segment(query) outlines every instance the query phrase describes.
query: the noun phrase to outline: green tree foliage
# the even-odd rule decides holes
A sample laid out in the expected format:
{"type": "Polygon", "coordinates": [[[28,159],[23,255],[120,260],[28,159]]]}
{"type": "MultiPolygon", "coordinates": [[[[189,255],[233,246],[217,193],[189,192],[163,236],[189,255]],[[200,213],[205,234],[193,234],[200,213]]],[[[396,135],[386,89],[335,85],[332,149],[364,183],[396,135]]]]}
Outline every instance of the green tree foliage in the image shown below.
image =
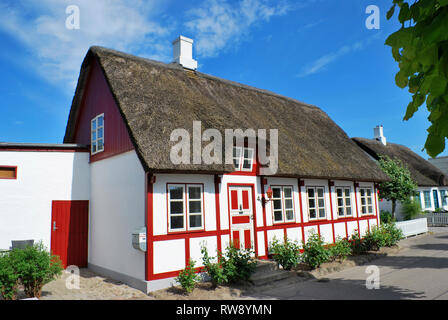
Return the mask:
{"type": "Polygon", "coordinates": [[[395,216],[396,201],[405,201],[414,191],[417,187],[416,183],[412,179],[409,170],[405,167],[401,161],[397,159],[392,159],[386,156],[380,156],[379,164],[381,168],[391,180],[391,181],[381,183],[379,186],[379,198],[392,201],[392,220],[395,216]]]}
{"type": "Polygon", "coordinates": [[[412,100],[407,107],[404,120],[410,119],[419,108],[426,102],[426,106],[430,114],[428,119],[431,123],[425,145],[425,149],[430,156],[435,157],[445,149],[445,140],[448,136],[448,0],[416,0],[411,4],[403,0],[393,0],[393,5],[387,13],[387,19],[391,18],[398,6],[399,10],[398,19],[403,26],[387,38],[385,44],[391,46],[393,58],[398,62],[400,69],[395,78],[396,84],[401,88],[407,87],[412,95],[412,100]]]}

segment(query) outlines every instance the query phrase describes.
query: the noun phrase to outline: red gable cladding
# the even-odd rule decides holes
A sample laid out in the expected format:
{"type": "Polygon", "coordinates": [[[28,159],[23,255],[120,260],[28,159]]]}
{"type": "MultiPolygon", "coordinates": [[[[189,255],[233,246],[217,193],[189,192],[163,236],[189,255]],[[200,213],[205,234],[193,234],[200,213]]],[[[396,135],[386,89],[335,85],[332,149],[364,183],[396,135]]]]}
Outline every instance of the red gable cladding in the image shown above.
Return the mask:
{"type": "Polygon", "coordinates": [[[80,108],[79,116],[77,120],[74,136],[74,143],[89,145],[91,144],[90,137],[91,120],[96,116],[104,113],[104,151],[91,156],[90,161],[92,162],[104,159],[134,149],[124,122],[99,64],[98,61],[94,59],[88,78],[86,87],[80,108]]]}

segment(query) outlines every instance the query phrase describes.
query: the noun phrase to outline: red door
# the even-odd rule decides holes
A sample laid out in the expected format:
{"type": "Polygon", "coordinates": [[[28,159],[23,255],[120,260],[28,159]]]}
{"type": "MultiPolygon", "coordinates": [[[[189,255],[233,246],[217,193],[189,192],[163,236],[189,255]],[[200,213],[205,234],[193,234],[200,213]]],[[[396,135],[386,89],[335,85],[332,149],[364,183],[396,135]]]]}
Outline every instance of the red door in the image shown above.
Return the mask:
{"type": "Polygon", "coordinates": [[[71,265],[75,265],[79,267],[87,267],[87,262],[88,248],[87,244],[88,238],[88,215],[89,201],[81,200],[83,201],[52,201],[52,208],[51,233],[51,252],[60,257],[65,268],[71,265]]]}

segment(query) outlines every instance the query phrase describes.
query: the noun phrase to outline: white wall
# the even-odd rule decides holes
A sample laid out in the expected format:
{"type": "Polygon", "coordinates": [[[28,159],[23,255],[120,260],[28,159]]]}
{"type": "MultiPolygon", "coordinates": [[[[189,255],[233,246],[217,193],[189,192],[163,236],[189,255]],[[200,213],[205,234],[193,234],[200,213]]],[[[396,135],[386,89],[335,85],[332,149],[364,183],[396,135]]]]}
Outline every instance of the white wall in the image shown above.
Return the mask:
{"type": "Polygon", "coordinates": [[[145,173],[134,150],[106,159],[91,163],[91,191],[89,233],[89,263],[139,279],[145,279],[145,253],[133,248],[132,243],[132,231],[145,226],[145,173]]]}
{"type": "Polygon", "coordinates": [[[42,240],[45,246],[50,250],[52,200],[89,200],[89,154],[85,152],[62,152],[0,151],[0,166],[17,166],[17,179],[0,179],[0,249],[9,249],[11,245],[11,240],[42,240]]]}

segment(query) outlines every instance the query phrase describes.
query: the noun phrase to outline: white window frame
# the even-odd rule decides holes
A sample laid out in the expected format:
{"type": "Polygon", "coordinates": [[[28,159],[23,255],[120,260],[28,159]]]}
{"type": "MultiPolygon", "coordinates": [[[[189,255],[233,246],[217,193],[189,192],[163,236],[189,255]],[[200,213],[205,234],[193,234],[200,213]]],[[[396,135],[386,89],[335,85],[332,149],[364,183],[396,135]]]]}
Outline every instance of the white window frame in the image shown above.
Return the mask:
{"type": "Polygon", "coordinates": [[[432,195],[431,190],[422,190],[423,196],[423,202],[424,208],[422,209],[432,209],[433,206],[432,201],[432,195]],[[430,206],[427,206],[427,202],[425,196],[426,193],[430,194],[429,195],[429,201],[428,205],[430,206]]]}
{"type": "Polygon", "coordinates": [[[250,172],[253,170],[254,156],[254,149],[252,148],[244,147],[240,147],[234,146],[232,152],[233,161],[235,166],[236,171],[243,171],[250,172]],[[250,150],[252,154],[252,158],[247,158],[243,155],[245,150],[250,150]],[[243,168],[245,159],[250,161],[250,168],[243,168]],[[233,154],[234,150],[239,150],[239,156],[235,157],[233,154]],[[235,164],[235,160],[238,160],[238,168],[235,164]]]}
{"type": "Polygon", "coordinates": [[[374,211],[374,206],[373,189],[370,187],[361,187],[359,188],[360,206],[360,211],[361,215],[373,215],[375,210],[374,211]],[[368,195],[367,196],[367,191],[370,191],[370,198],[368,195]],[[364,197],[365,201],[365,203],[363,206],[362,201],[364,197]],[[364,214],[363,212],[363,208],[366,208],[366,212],[364,214]],[[371,201],[370,205],[368,202],[368,201],[369,197],[371,201]],[[372,210],[370,212],[368,209],[370,206],[372,210]],[[364,196],[363,196],[361,191],[364,191],[364,196]]]}
{"type": "Polygon", "coordinates": [[[295,217],[294,198],[293,187],[291,186],[272,185],[271,188],[273,192],[272,203],[272,216],[273,222],[274,224],[281,223],[288,223],[293,222],[295,221],[295,217]],[[274,209],[274,200],[280,200],[281,202],[281,209],[276,209],[274,209]],[[282,219],[280,220],[276,220],[275,217],[275,211],[279,211],[281,210],[282,214],[282,219]],[[274,198],[274,189],[280,189],[280,198],[274,198]],[[285,189],[290,189],[291,191],[291,197],[286,198],[285,193],[285,189]],[[291,200],[292,206],[291,208],[286,208],[286,200],[291,200]],[[287,220],[287,216],[286,211],[292,211],[292,218],[287,220]]]}
{"type": "Polygon", "coordinates": [[[105,135],[105,129],[104,113],[97,115],[96,117],[91,120],[91,129],[90,133],[91,145],[90,150],[92,155],[99,153],[104,151],[105,135]],[[102,138],[98,138],[98,132],[101,128],[103,133],[102,138]],[[102,148],[100,151],[98,148],[98,143],[101,139],[102,141],[102,148]],[[102,117],[102,126],[98,126],[98,119],[102,117]],[[95,121],[96,127],[94,131],[93,127],[93,124],[95,121]],[[93,134],[95,131],[95,135],[96,139],[93,139],[93,134]],[[96,146],[96,150],[94,152],[93,149],[94,145],[96,146]]]}
{"type": "Polygon", "coordinates": [[[440,205],[442,208],[447,206],[448,204],[448,199],[444,196],[448,196],[448,191],[446,189],[442,189],[440,190],[439,190],[441,201],[441,205],[440,205]]]}
{"type": "Polygon", "coordinates": [[[353,211],[351,193],[351,187],[347,186],[336,186],[335,189],[336,199],[337,218],[353,217],[353,211]],[[342,197],[338,197],[338,189],[342,189],[342,197]],[[339,209],[342,208],[343,210],[343,215],[339,215],[339,209]],[[348,198],[345,193],[346,189],[347,191],[348,189],[349,193],[348,198]],[[342,206],[339,205],[339,199],[342,199],[342,206]],[[350,208],[350,214],[347,214],[347,208],[350,208]],[[351,204],[347,205],[347,198],[349,199],[350,203],[351,204]]]}
{"type": "Polygon", "coordinates": [[[306,188],[307,202],[308,212],[308,216],[309,220],[326,220],[327,218],[327,211],[326,207],[325,190],[326,190],[324,186],[307,186],[306,188]],[[308,191],[309,189],[313,189],[314,191],[314,197],[313,197],[315,205],[313,208],[310,207],[310,199],[308,191]],[[322,198],[324,203],[323,207],[319,206],[319,199],[317,190],[319,189],[323,189],[323,194],[322,198]],[[311,209],[314,209],[316,213],[316,217],[315,218],[311,218],[310,211],[311,209]],[[320,209],[324,209],[324,213],[325,213],[324,217],[320,217],[320,209]]]}
{"type": "Polygon", "coordinates": [[[189,231],[204,230],[204,203],[203,198],[204,190],[202,184],[181,184],[171,183],[167,185],[167,200],[168,224],[168,228],[169,232],[184,232],[189,231]],[[171,226],[171,216],[183,216],[183,228],[177,228],[173,229],[171,226]],[[182,199],[171,199],[170,187],[178,187],[182,188],[182,199]],[[189,187],[196,187],[200,188],[200,195],[201,195],[199,199],[193,199],[193,200],[189,198],[189,187]],[[183,213],[171,213],[171,201],[178,202],[182,202],[183,213]],[[201,213],[190,213],[190,209],[189,207],[190,201],[200,202],[201,206],[201,213]],[[190,227],[190,216],[201,216],[201,225],[198,227],[190,227]]]}

